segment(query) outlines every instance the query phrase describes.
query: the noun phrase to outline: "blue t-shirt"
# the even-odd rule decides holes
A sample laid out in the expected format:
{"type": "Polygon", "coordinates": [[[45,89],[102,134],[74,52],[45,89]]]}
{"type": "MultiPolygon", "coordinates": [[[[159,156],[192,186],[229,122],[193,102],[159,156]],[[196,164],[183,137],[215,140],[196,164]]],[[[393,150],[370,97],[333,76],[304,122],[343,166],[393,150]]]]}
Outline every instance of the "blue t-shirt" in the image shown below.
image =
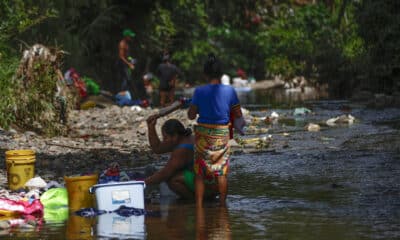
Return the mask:
{"type": "Polygon", "coordinates": [[[196,88],[192,100],[192,104],[196,106],[199,114],[198,123],[213,124],[228,124],[230,119],[230,113],[232,106],[239,104],[238,98],[234,88],[228,85],[218,84],[210,84],[202,86],[196,88]]]}

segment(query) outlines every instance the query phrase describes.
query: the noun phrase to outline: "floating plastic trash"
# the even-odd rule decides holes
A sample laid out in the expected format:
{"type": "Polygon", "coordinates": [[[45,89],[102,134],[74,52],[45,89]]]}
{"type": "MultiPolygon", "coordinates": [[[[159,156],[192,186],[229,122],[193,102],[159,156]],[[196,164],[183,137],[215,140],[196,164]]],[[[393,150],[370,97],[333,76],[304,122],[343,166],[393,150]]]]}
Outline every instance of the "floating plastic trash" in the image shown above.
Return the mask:
{"type": "Polygon", "coordinates": [[[349,115],[343,115],[333,118],[327,120],[326,123],[329,126],[334,126],[338,124],[348,124],[350,125],[354,123],[355,119],[352,115],[348,114],[349,115]]]}
{"type": "Polygon", "coordinates": [[[296,115],[305,115],[313,112],[309,109],[307,108],[297,108],[295,109],[293,114],[296,115]]]}
{"type": "Polygon", "coordinates": [[[310,123],[305,127],[307,131],[314,132],[320,131],[320,126],[317,124],[310,123]]]}

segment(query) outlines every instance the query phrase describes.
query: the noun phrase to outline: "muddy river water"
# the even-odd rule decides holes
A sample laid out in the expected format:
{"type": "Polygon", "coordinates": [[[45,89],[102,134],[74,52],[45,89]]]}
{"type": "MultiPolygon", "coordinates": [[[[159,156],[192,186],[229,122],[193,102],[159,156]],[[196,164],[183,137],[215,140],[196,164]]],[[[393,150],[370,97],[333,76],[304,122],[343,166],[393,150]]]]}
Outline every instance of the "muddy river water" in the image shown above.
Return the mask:
{"type": "MultiPolygon", "coordinates": [[[[39,229],[19,229],[1,237],[13,239],[24,238],[47,239],[108,239],[100,236],[100,232],[115,238],[122,237],[118,232],[129,233],[123,236],[129,239],[400,239],[400,109],[391,108],[381,109],[370,109],[363,105],[341,100],[323,100],[299,94],[281,92],[272,94],[266,91],[239,94],[243,105],[250,110],[253,115],[263,117],[274,111],[283,118],[271,126],[267,134],[272,136],[272,144],[261,152],[250,153],[243,151],[236,151],[232,158],[229,178],[229,193],[227,201],[227,208],[219,208],[215,202],[207,203],[203,210],[197,212],[194,203],[177,201],[172,198],[157,198],[145,203],[148,210],[159,212],[160,216],[146,216],[126,218],[115,216],[110,216],[88,219],[71,215],[65,222],[46,223],[39,229]],[[330,127],[324,124],[327,119],[349,113],[357,119],[353,125],[346,124],[330,127]],[[312,110],[313,114],[294,116],[292,111],[299,107],[305,107],[312,110]],[[321,124],[321,131],[310,132],[303,129],[309,122],[321,124]]],[[[146,189],[147,195],[152,189],[146,189]]]]}

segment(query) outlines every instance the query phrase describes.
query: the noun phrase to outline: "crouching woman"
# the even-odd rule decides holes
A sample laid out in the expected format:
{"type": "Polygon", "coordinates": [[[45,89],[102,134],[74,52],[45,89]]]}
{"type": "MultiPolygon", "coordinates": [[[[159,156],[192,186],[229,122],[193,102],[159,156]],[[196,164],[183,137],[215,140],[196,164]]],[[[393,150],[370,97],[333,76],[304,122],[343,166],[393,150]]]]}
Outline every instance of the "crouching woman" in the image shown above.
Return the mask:
{"type": "Polygon", "coordinates": [[[159,154],[170,152],[170,156],[168,161],[164,167],[152,175],[146,178],[145,181],[146,185],[158,184],[164,181],[166,182],[171,190],[181,197],[187,199],[194,199],[194,174],[193,170],[194,144],[194,137],[190,128],[185,128],[179,120],[175,119],[169,119],[161,126],[162,136],[162,142],[159,138],[156,129],[157,115],[152,115],[147,120],[149,144],[153,152],[159,154]]]}

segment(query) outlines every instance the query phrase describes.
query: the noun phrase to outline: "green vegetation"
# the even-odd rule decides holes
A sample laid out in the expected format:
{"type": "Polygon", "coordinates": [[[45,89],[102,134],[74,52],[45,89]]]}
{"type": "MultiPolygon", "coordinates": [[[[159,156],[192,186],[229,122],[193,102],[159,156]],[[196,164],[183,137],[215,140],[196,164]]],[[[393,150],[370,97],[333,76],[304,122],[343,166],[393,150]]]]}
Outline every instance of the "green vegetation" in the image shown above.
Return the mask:
{"type": "MultiPolygon", "coordinates": [[[[72,0],[38,1],[6,0],[0,2],[0,95],[0,126],[6,127],[14,121],[21,119],[16,112],[16,83],[15,75],[22,49],[37,43],[60,48],[67,52],[61,71],[73,66],[83,75],[90,76],[104,88],[112,90],[115,79],[114,63],[117,58],[117,45],[123,29],[130,28],[136,33],[132,46],[132,57],[139,59],[134,74],[134,79],[140,79],[145,72],[154,70],[159,63],[162,52],[166,50],[171,51],[173,61],[183,70],[186,81],[199,84],[202,80],[202,64],[209,51],[213,51],[224,61],[226,73],[234,76],[236,69],[241,68],[257,79],[267,79],[279,74],[287,79],[297,75],[302,75],[316,83],[328,83],[333,95],[350,96],[354,89],[366,89],[390,93],[397,90],[400,70],[400,50],[398,2],[388,0],[379,1],[367,0],[286,0],[282,1],[264,0],[234,0],[230,1],[196,0],[147,1],[143,0],[127,1],[105,0],[72,0]]],[[[32,111],[46,111],[45,108],[32,109],[32,111]]],[[[40,88],[38,84],[32,88],[40,88]]],[[[53,72],[50,78],[54,78],[53,72]]]]}
{"type": "MultiPolygon", "coordinates": [[[[7,127],[17,119],[16,116],[18,109],[21,109],[18,104],[22,103],[22,98],[30,95],[18,90],[18,81],[16,74],[19,62],[20,54],[16,51],[15,44],[18,35],[24,33],[24,32],[48,18],[55,16],[55,11],[51,11],[48,9],[41,9],[37,6],[30,6],[21,0],[12,1],[10,0],[5,0],[0,2],[0,95],[2,96],[0,99],[0,127],[7,127]]],[[[42,86],[31,86],[37,91],[42,91],[42,86]]],[[[24,118],[26,116],[19,116],[24,118]]]]}

